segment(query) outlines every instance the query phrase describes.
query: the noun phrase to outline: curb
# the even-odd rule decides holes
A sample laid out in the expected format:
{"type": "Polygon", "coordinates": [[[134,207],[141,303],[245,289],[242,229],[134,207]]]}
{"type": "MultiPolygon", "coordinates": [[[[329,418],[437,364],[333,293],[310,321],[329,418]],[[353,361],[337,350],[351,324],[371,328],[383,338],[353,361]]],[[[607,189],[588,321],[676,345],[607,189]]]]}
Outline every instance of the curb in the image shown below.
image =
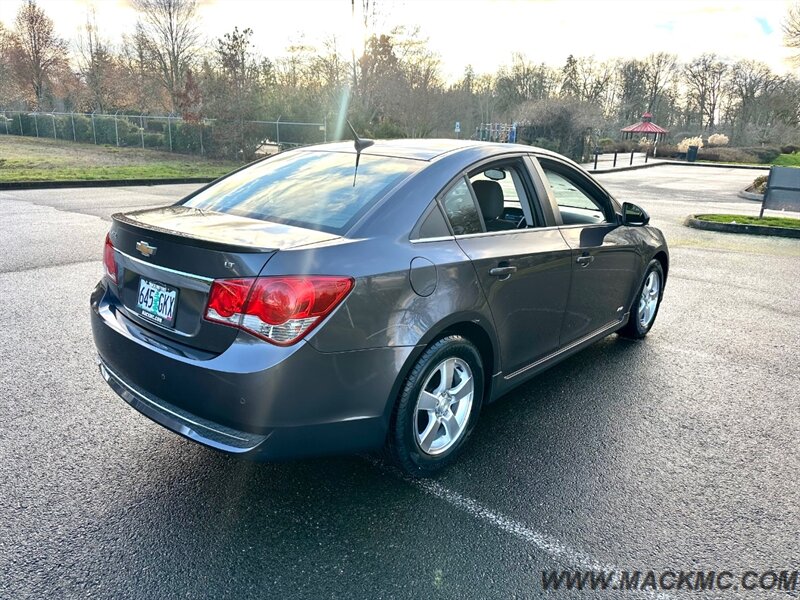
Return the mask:
{"type": "Polygon", "coordinates": [[[737,195],[741,198],[754,201],[763,202],[764,196],[763,194],[753,193],[755,192],[750,192],[746,190],[739,191],[737,195]]]}
{"type": "Polygon", "coordinates": [[[710,231],[745,234],[794,238],[800,239],[800,229],[794,229],[778,227],[758,225],[751,225],[724,223],[719,223],[701,220],[696,218],[699,215],[689,215],[684,222],[685,226],[698,229],[710,231]]]}
{"type": "Polygon", "coordinates": [[[78,180],[56,181],[31,181],[9,182],[0,182],[0,191],[5,190],[57,189],[64,188],[110,187],[133,186],[147,186],[177,184],[209,183],[218,178],[202,177],[194,178],[154,179],[99,180],[78,180]]]}
{"type": "Polygon", "coordinates": [[[642,169],[654,167],[664,164],[669,164],[662,162],[648,162],[650,163],[624,166],[614,168],[604,169],[586,169],[587,172],[591,174],[603,174],[642,169]]]}
{"type": "Polygon", "coordinates": [[[772,165],[752,165],[732,163],[717,163],[695,162],[689,162],[673,160],[659,159],[663,161],[660,164],[676,165],[711,168],[728,168],[750,170],[769,170],[772,165]]]}
{"type": "MultiPolygon", "coordinates": [[[[746,165],[730,163],[701,163],[695,162],[691,163],[683,161],[670,160],[657,158],[652,162],[646,164],[632,165],[606,169],[587,169],[587,173],[598,175],[609,173],[634,170],[660,166],[664,165],[698,167],[755,170],[760,170],[769,171],[770,165],[759,166],[757,165],[746,165]]],[[[761,200],[761,197],[757,198],[746,198],[754,200],[756,199],[761,200]]]]}

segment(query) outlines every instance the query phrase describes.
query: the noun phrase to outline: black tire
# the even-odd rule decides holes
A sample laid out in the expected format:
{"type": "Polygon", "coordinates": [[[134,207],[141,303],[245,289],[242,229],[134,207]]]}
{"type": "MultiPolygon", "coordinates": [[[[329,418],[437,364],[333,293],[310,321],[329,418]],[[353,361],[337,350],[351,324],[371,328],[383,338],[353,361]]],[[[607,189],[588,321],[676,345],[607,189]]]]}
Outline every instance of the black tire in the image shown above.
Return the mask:
{"type": "Polygon", "coordinates": [[[641,339],[646,336],[654,324],[657,317],[663,295],[664,285],[664,274],[662,264],[657,260],[653,258],[650,262],[645,272],[644,276],[630,307],[629,312],[629,319],[626,325],[618,331],[618,335],[631,339],[641,339]],[[638,316],[638,310],[640,299],[649,276],[652,272],[656,272],[659,279],[658,297],[656,306],[653,314],[646,326],[642,325],[638,316]]]}
{"type": "Polygon", "coordinates": [[[454,461],[466,443],[474,429],[483,401],[485,378],[481,356],[475,346],[464,337],[457,335],[450,335],[437,341],[425,350],[413,367],[405,382],[392,416],[387,443],[389,454],[395,464],[412,477],[425,477],[433,475],[443,469],[454,461]],[[450,448],[434,456],[423,451],[417,439],[417,403],[424,384],[441,363],[449,358],[457,358],[467,363],[472,374],[473,382],[472,404],[462,431],[450,448]]]}

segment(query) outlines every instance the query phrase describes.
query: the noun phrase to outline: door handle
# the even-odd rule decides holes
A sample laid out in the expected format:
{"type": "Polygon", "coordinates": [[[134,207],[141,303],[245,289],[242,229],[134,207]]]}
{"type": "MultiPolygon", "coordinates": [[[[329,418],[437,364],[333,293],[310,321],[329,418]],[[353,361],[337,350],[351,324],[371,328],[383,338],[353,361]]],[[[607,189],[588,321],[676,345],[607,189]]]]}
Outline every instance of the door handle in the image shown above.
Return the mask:
{"type": "Polygon", "coordinates": [[[502,280],[508,279],[513,273],[517,271],[517,266],[500,266],[489,269],[489,273],[490,275],[499,277],[502,280]]]}
{"type": "Polygon", "coordinates": [[[588,255],[584,256],[581,256],[577,257],[576,261],[580,266],[585,268],[586,267],[594,261],[594,256],[588,255]]]}

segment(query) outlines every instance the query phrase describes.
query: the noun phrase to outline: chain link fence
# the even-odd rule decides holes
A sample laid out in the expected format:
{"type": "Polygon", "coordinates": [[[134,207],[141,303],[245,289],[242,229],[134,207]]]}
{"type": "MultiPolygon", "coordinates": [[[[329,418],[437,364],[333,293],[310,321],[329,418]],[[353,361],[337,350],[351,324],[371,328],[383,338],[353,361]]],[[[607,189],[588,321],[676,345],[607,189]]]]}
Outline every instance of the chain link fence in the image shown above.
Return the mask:
{"type": "Polygon", "coordinates": [[[174,115],[136,115],[115,113],[39,112],[0,110],[0,135],[15,135],[123,147],[141,147],[181,153],[237,158],[250,158],[255,155],[272,153],[279,150],[327,141],[327,119],[317,122],[303,122],[284,120],[237,120],[203,119],[192,123],[174,115]]]}

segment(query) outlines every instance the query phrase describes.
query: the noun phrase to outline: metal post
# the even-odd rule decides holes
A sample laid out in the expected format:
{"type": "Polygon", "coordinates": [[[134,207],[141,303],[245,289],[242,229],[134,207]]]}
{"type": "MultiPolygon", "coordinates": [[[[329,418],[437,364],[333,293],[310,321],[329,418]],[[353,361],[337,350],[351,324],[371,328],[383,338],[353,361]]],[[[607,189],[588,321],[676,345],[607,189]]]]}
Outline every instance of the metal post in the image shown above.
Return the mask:
{"type": "Polygon", "coordinates": [[[599,153],[595,149],[594,156],[594,170],[597,170],[598,158],[599,153]]]}
{"type": "Polygon", "coordinates": [[[74,113],[70,113],[71,118],[73,137],[73,141],[76,142],[76,134],[74,118],[74,113]]]}
{"type": "Polygon", "coordinates": [[[36,137],[38,138],[39,137],[38,120],[37,115],[35,112],[33,113],[35,124],[36,137]]]}
{"type": "Polygon", "coordinates": [[[4,111],[3,114],[5,125],[6,135],[10,134],[9,133],[8,119],[6,118],[5,113],[4,111]]]}
{"type": "Polygon", "coordinates": [[[201,155],[204,155],[203,133],[203,121],[201,121],[200,124],[200,139],[201,151],[201,155]]]}
{"type": "Polygon", "coordinates": [[[280,134],[279,129],[280,121],[282,117],[282,116],[283,115],[279,116],[276,122],[276,142],[279,147],[280,145],[280,134]]]}
{"type": "Polygon", "coordinates": [[[143,150],[145,148],[144,139],[144,130],[143,117],[144,116],[140,115],[140,125],[141,141],[143,150]]]}
{"type": "Polygon", "coordinates": [[[168,124],[169,144],[170,149],[171,153],[173,151],[173,147],[171,131],[171,113],[167,118],[168,124]]]}
{"type": "Polygon", "coordinates": [[[324,137],[324,142],[327,142],[327,116],[325,115],[323,119],[324,137]]]}
{"type": "Polygon", "coordinates": [[[116,145],[119,147],[118,123],[117,118],[118,110],[114,116],[115,121],[115,125],[116,145]]]}
{"type": "Polygon", "coordinates": [[[20,126],[20,134],[21,136],[24,135],[23,130],[23,126],[21,117],[21,113],[18,113],[19,120],[20,126]]]}
{"type": "Polygon", "coordinates": [[[614,153],[612,169],[616,167],[617,159],[618,152],[616,151],[614,153]]]}
{"type": "Polygon", "coordinates": [[[648,162],[649,152],[649,148],[645,153],[645,157],[644,161],[646,165],[648,162]]]}
{"type": "Polygon", "coordinates": [[[631,150],[630,163],[629,163],[632,167],[634,155],[635,150],[631,150]]]}
{"type": "Polygon", "coordinates": [[[96,131],[95,122],[95,111],[93,110],[91,114],[91,118],[93,134],[93,137],[95,145],[97,145],[96,131]]]}
{"type": "Polygon", "coordinates": [[[56,122],[55,118],[54,113],[51,113],[51,115],[53,123],[53,127],[54,131],[53,132],[55,141],[56,139],[57,141],[56,128],[56,122]]]}

